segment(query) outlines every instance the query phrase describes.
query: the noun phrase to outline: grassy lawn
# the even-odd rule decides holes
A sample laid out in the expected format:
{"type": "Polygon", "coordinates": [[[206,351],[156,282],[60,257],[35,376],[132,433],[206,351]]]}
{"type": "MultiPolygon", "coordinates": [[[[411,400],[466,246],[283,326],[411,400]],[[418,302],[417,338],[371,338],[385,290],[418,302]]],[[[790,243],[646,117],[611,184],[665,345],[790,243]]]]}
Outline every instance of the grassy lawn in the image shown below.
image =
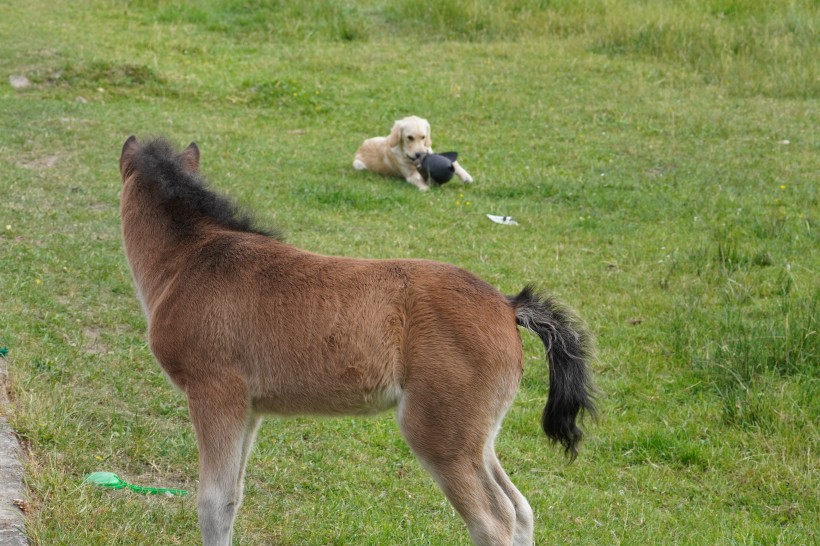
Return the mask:
{"type": "MultiPolygon", "coordinates": [[[[255,212],[260,224],[280,227],[290,243],[320,253],[364,257],[419,257],[447,261],[473,271],[508,294],[532,281],[575,307],[597,337],[601,420],[586,423],[586,440],[572,465],[543,436],[538,425],[548,383],[542,345],[524,333],[527,368],[521,389],[498,440],[499,459],[536,511],[536,544],[818,544],[820,380],[818,361],[820,133],[820,9],[814,0],[505,0],[181,1],[161,0],[60,2],[0,1],[0,297],[0,347],[6,347],[12,404],[6,415],[27,449],[28,535],[36,545],[197,544],[196,495],[168,499],[92,488],[81,483],[85,473],[109,469],[132,483],[197,490],[197,452],[184,398],[170,386],[148,350],[143,319],[121,248],[118,155],[126,136],[165,135],[180,147],[196,140],[208,179],[255,212]],[[352,170],[353,153],[365,137],[387,134],[393,121],[411,113],[430,119],[437,151],[455,150],[476,183],[467,187],[455,181],[422,194],[406,182],[352,170]],[[485,214],[512,215],[519,226],[494,225],[485,214]],[[28,77],[28,88],[9,85],[13,74],[28,77]]],[[[246,498],[236,524],[236,544],[469,544],[465,527],[401,439],[391,413],[374,418],[270,418],[262,425],[246,478],[246,498]]]]}

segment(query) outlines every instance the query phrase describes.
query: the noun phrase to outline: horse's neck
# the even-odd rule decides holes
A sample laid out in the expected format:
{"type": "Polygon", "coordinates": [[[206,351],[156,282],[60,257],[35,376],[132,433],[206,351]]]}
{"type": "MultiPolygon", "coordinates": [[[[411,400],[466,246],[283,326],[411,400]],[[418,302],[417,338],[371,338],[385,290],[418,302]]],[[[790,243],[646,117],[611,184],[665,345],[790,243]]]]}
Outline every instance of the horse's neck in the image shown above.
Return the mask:
{"type": "Polygon", "coordinates": [[[145,311],[150,315],[150,311],[175,276],[179,267],[187,261],[186,254],[192,246],[186,245],[177,232],[173,229],[172,222],[160,204],[151,202],[150,196],[130,194],[125,188],[123,197],[121,213],[123,237],[125,252],[145,311]]]}

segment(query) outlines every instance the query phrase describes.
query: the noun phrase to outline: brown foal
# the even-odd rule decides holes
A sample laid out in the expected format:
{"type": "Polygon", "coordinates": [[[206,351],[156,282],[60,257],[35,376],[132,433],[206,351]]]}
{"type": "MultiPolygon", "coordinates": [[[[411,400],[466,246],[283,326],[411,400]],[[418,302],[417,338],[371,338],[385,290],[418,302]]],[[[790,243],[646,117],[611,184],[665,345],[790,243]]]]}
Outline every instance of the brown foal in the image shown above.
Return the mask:
{"type": "Polygon", "coordinates": [[[283,243],[275,234],[259,228],[228,199],[208,188],[199,172],[199,149],[193,143],[179,154],[163,139],[141,144],[132,136],[124,144],[120,160],[122,182],[121,217],[125,251],[148,324],[150,348],[172,383],[186,394],[199,448],[200,471],[198,514],[205,546],[230,546],[234,519],[242,498],[243,473],[262,414],[368,414],[397,407],[397,421],[405,440],[466,523],[473,542],[479,545],[532,545],[534,516],[529,504],[503,471],[493,446],[503,418],[516,393],[523,372],[523,350],[517,324],[537,333],[545,343],[549,364],[549,392],[542,419],[544,432],[573,458],[582,434],[575,422],[581,410],[594,411],[588,367],[591,351],[588,336],[571,312],[551,298],[539,296],[528,287],[516,296],[504,296],[484,281],[454,265],[422,260],[375,260],[322,256],[283,243]]]}

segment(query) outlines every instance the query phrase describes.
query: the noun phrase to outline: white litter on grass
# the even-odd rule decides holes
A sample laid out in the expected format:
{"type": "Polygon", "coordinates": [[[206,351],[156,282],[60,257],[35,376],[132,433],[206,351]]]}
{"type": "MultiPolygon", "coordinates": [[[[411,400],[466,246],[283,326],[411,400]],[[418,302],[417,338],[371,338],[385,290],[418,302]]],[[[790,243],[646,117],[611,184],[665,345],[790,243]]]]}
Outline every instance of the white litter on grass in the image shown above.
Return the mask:
{"type": "Polygon", "coordinates": [[[28,78],[22,75],[9,75],[9,81],[11,85],[14,89],[20,89],[28,87],[32,84],[31,83],[28,78]]]}
{"type": "Polygon", "coordinates": [[[492,221],[499,224],[508,225],[519,225],[512,217],[508,216],[500,216],[488,214],[486,216],[492,221]]]}

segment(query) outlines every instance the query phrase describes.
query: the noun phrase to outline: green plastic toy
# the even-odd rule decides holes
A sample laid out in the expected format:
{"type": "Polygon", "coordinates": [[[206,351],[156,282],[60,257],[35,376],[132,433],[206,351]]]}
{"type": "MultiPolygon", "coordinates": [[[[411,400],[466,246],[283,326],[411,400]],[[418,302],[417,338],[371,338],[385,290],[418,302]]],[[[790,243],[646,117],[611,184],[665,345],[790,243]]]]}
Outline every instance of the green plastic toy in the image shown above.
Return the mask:
{"type": "Polygon", "coordinates": [[[133,491],[144,494],[159,494],[173,496],[183,496],[189,494],[185,490],[134,485],[126,482],[113,473],[109,472],[95,472],[85,476],[84,481],[88,483],[93,484],[112,489],[120,489],[127,488],[133,491]]]}

